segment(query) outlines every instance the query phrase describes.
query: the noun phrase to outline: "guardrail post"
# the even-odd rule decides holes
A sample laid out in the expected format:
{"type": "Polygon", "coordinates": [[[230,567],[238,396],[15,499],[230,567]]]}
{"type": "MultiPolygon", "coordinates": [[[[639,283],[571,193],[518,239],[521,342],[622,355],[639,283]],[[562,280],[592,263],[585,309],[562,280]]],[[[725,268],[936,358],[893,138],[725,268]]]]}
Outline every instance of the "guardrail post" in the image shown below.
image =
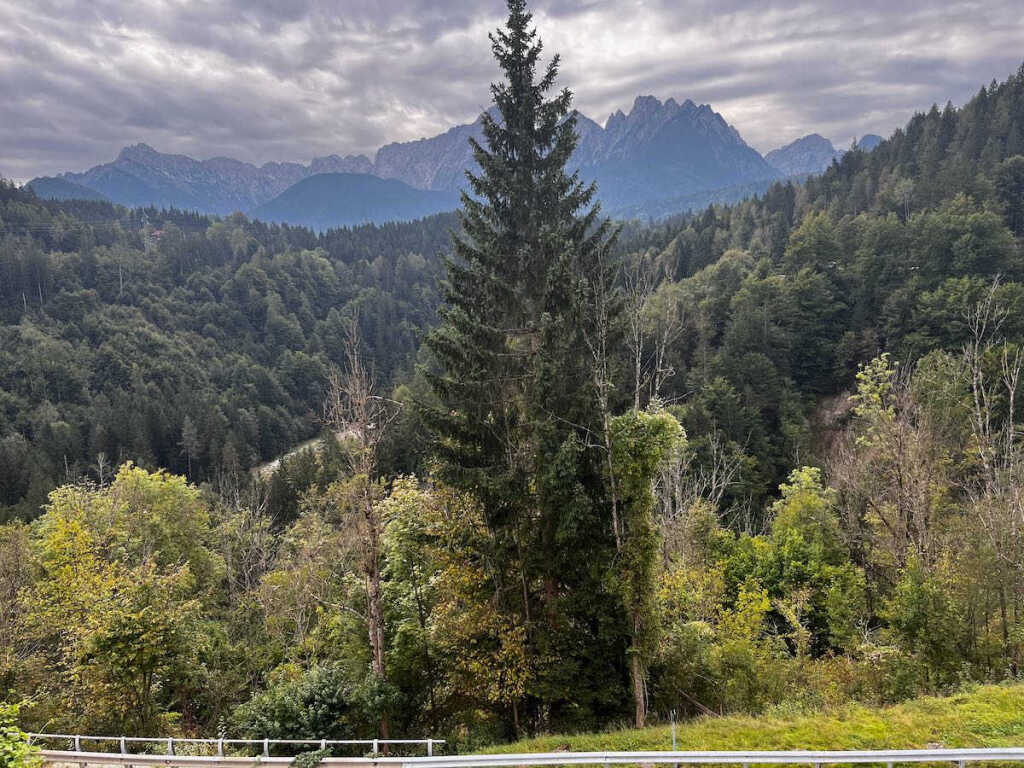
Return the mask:
{"type": "Polygon", "coordinates": [[[218,756],[223,758],[224,754],[224,740],[222,737],[218,739],[218,756]]]}
{"type": "Polygon", "coordinates": [[[966,762],[965,760],[962,760],[958,761],[958,768],[966,768],[966,762]]]}
{"type": "Polygon", "coordinates": [[[120,736],[120,746],[121,754],[126,754],[126,741],[124,736],[120,736]]]}
{"type": "Polygon", "coordinates": [[[427,741],[427,755],[428,757],[432,756],[433,743],[432,739],[428,738],[427,741]]]}
{"type": "Polygon", "coordinates": [[[74,751],[81,752],[81,746],[80,735],[74,735],[74,751]]]}
{"type": "Polygon", "coordinates": [[[372,752],[375,757],[379,754],[379,739],[374,739],[372,745],[372,752]]]}
{"type": "Polygon", "coordinates": [[[269,739],[264,737],[263,744],[263,756],[269,756],[269,739]]]}
{"type": "Polygon", "coordinates": [[[167,746],[168,754],[173,756],[175,754],[174,749],[173,738],[168,738],[167,742],[167,746]]]}

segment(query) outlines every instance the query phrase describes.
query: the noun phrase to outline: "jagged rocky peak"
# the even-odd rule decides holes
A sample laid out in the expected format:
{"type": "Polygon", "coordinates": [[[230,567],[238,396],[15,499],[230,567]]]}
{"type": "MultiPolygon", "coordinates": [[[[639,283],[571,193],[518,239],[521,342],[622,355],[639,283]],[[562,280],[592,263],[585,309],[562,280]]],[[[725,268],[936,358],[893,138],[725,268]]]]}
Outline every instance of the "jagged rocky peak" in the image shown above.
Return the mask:
{"type": "Polygon", "coordinates": [[[336,154],[313,158],[309,167],[310,174],[334,173],[359,173],[368,174],[373,172],[373,163],[364,155],[347,155],[343,157],[336,154]]]}
{"type": "Polygon", "coordinates": [[[606,145],[609,149],[624,139],[631,141],[648,141],[667,126],[675,125],[675,121],[680,120],[679,129],[684,132],[693,129],[704,135],[743,147],[747,146],[736,129],[708,104],[698,105],[688,98],[681,103],[670,97],[663,102],[653,95],[643,95],[636,97],[629,113],[625,113],[620,109],[610,115],[605,123],[606,145]]]}
{"type": "MultiPolygon", "coordinates": [[[[661,123],[666,122],[676,116],[683,109],[672,97],[663,103],[656,97],[652,95],[642,95],[636,97],[630,111],[621,124],[627,126],[635,126],[656,122],[661,123]]],[[[616,114],[622,115],[621,110],[616,114]]]]}
{"type": "Polygon", "coordinates": [[[159,154],[152,146],[142,142],[123,147],[118,156],[118,159],[131,159],[155,156],[159,154]]]}
{"type": "Polygon", "coordinates": [[[621,109],[618,109],[608,117],[604,127],[606,131],[614,131],[626,122],[626,116],[621,109]]]}

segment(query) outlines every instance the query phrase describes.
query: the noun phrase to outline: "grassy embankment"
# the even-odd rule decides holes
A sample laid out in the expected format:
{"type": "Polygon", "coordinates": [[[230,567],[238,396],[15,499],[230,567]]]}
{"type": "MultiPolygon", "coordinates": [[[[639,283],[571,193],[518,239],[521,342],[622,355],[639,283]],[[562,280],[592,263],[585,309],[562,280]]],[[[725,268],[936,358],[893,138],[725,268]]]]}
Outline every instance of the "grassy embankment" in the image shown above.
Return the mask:
{"type": "MultiPolygon", "coordinates": [[[[1024,684],[983,686],[948,697],[928,697],[885,708],[874,708],[852,705],[815,714],[788,716],[748,716],[704,717],[677,725],[677,742],[679,750],[777,750],[818,749],[839,750],[874,749],[1024,746],[1024,684]]],[[[487,748],[485,752],[549,752],[568,748],[574,751],[638,751],[671,749],[671,730],[668,725],[638,730],[625,730],[596,733],[546,736],[487,748]]]]}

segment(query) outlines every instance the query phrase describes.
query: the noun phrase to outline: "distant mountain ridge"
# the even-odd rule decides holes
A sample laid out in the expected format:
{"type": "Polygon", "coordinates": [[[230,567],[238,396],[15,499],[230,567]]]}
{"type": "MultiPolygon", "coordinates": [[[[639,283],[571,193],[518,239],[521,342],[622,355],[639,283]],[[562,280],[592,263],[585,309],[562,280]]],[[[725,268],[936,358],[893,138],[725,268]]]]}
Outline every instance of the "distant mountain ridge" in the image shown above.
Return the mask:
{"type": "Polygon", "coordinates": [[[321,173],[369,173],[373,169],[369,159],[362,155],[342,157],[336,155],[314,158],[310,164],[272,162],[259,166],[225,157],[217,157],[200,161],[184,155],[164,154],[143,143],[124,148],[114,161],[93,168],[83,173],[63,173],[58,178],[99,192],[114,201],[128,205],[151,205],[191,209],[220,214],[249,210],[275,197],[304,178],[321,173]]]}
{"type": "MultiPolygon", "coordinates": [[[[31,181],[67,197],[84,188],[123,205],[174,207],[218,214],[241,211],[258,216],[288,212],[292,224],[309,219],[294,200],[313,202],[308,196],[314,187],[330,197],[335,214],[319,209],[317,215],[337,215],[336,226],[361,220],[369,210],[375,222],[394,220],[423,203],[428,209],[443,199],[457,201],[456,194],[467,186],[466,171],[476,167],[468,139],[483,140],[482,117],[470,124],[458,125],[434,137],[383,145],[372,160],[364,155],[316,157],[307,165],[291,162],[270,162],[259,166],[225,157],[197,160],[184,155],[164,154],[143,143],[125,147],[115,160],[80,173],[64,173],[52,180],[31,181]],[[347,212],[338,205],[357,205],[352,180],[317,181],[274,206],[270,203],[299,183],[318,175],[364,175],[401,182],[413,190],[446,193],[427,204],[407,190],[375,199],[377,204],[347,212]],[[391,199],[398,208],[390,211],[383,201],[391,199]]],[[[773,180],[821,172],[840,154],[826,138],[813,134],[763,156],[744,142],[739,132],[709,105],[638,95],[628,113],[617,110],[602,125],[576,112],[579,142],[570,164],[584,182],[596,181],[604,213],[618,217],[659,216],[716,202],[728,202],[765,190],[773,180]]],[[[364,178],[360,183],[368,189],[371,183],[364,178]]]]}
{"type": "MultiPolygon", "coordinates": [[[[814,174],[821,173],[845,154],[845,150],[837,150],[831,141],[814,132],[798,139],[784,146],[769,152],[765,155],[765,160],[785,178],[799,178],[814,174]]],[[[857,141],[855,146],[865,151],[871,151],[883,140],[880,136],[873,134],[866,134],[857,141]]]]}

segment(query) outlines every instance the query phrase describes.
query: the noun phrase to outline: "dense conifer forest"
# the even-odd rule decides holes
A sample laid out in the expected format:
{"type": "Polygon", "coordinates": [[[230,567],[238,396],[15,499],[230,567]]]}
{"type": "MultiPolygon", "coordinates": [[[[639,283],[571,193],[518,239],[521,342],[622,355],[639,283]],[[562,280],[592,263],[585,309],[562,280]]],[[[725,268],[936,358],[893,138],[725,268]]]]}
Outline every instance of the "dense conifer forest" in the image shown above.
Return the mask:
{"type": "Polygon", "coordinates": [[[502,71],[475,155],[481,169],[457,214],[328,232],[90,201],[47,202],[12,184],[0,185],[0,689],[21,700],[24,724],[56,731],[334,738],[435,735],[458,749],[533,734],[645,723],[668,715],[763,711],[778,704],[809,709],[850,701],[882,704],[1024,674],[1024,468],[1017,392],[1024,356],[1024,68],[960,106],[932,107],[870,152],[853,149],[823,174],[740,203],[655,222],[609,223],[565,164],[576,143],[570,93],[557,90],[558,58],[544,60],[524,2],[510,0],[508,23],[491,40],[502,71]]]}

